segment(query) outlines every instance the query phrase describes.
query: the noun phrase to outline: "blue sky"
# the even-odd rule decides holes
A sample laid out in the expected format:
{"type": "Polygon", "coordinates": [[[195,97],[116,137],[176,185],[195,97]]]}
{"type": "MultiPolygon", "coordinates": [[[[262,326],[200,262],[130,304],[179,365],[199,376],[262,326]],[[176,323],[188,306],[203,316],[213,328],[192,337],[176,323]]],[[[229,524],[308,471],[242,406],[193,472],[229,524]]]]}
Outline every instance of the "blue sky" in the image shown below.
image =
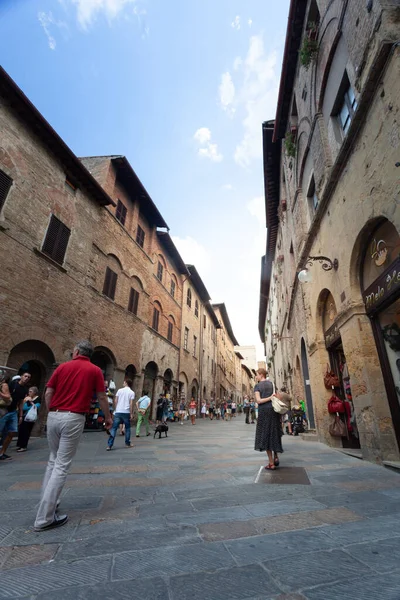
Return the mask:
{"type": "Polygon", "coordinates": [[[0,50],[2,65],[77,155],[125,154],[170,226],[171,233],[185,261],[196,265],[213,300],[226,303],[235,334],[241,344],[257,344],[261,355],[258,325],[260,258],[265,252],[265,220],[261,142],[261,123],[274,118],[289,4],[288,0],[97,0],[0,0],[0,50]]]}

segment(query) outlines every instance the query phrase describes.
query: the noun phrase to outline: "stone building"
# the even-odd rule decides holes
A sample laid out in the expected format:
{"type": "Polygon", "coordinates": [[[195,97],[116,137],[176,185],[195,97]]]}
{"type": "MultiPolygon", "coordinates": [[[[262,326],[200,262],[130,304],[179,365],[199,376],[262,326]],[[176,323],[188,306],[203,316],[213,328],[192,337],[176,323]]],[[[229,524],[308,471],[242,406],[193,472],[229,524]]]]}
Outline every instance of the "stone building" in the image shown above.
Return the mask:
{"type": "Polygon", "coordinates": [[[88,337],[96,347],[93,361],[103,370],[105,379],[114,378],[118,386],[127,372],[134,380],[134,389],[139,395],[145,386],[153,396],[164,389],[177,394],[183,275],[188,275],[187,270],[167,231],[167,225],[127,161],[124,157],[105,157],[79,160],[65,144],[4,71],[0,71],[0,128],[2,132],[0,154],[0,216],[1,290],[2,305],[1,316],[2,342],[0,352],[0,363],[17,369],[27,360],[32,374],[32,382],[42,388],[55,366],[69,359],[75,340],[88,337]]]}
{"type": "Polygon", "coordinates": [[[192,398],[196,399],[199,409],[202,401],[210,401],[215,399],[217,346],[217,339],[216,330],[221,326],[210,303],[210,296],[197,270],[194,265],[187,265],[188,276],[184,278],[183,289],[182,320],[183,324],[180,347],[179,384],[179,396],[187,402],[192,398]]]}
{"type": "Polygon", "coordinates": [[[217,402],[224,400],[233,399],[237,391],[235,352],[235,346],[239,345],[234,335],[225,304],[221,303],[212,305],[218,320],[220,324],[220,328],[217,333],[217,365],[216,384],[217,402]]]}
{"type": "Polygon", "coordinates": [[[381,462],[399,461],[400,423],[400,268],[399,257],[400,241],[399,174],[400,140],[399,109],[400,87],[400,4],[391,0],[307,0],[291,0],[290,10],[276,118],[263,124],[263,136],[267,234],[266,256],[262,258],[259,327],[269,367],[278,384],[286,384],[295,396],[305,398],[310,426],[316,428],[320,440],[332,445],[350,449],[366,459],[381,462]],[[333,393],[344,401],[345,414],[339,413],[346,426],[346,437],[330,436],[329,427],[334,418],[328,411],[328,402],[333,393]],[[325,387],[323,379],[328,365],[337,377],[333,390],[325,387]]]}
{"type": "Polygon", "coordinates": [[[248,346],[237,346],[236,349],[243,357],[243,361],[246,366],[250,369],[257,369],[257,359],[256,346],[254,345],[248,346]]]}

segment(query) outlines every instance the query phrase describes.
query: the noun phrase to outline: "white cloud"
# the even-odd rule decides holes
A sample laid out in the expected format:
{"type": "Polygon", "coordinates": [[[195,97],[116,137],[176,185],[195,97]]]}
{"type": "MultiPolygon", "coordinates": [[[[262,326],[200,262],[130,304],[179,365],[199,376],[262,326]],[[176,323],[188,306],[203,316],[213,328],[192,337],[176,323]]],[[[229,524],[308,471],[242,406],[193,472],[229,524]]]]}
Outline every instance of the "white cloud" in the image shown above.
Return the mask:
{"type": "Polygon", "coordinates": [[[251,29],[253,22],[251,18],[249,18],[248,21],[248,25],[251,29]]]}
{"type": "Polygon", "coordinates": [[[240,30],[241,28],[241,19],[239,15],[237,15],[231,24],[231,26],[233,29],[240,30]]]}
{"type": "Polygon", "coordinates": [[[52,12],[47,12],[42,11],[37,14],[39,22],[43,29],[46,35],[48,41],[49,47],[52,51],[56,49],[56,40],[52,34],[51,35],[50,29],[52,26],[66,30],[67,30],[67,26],[65,22],[61,21],[57,21],[53,16],[52,12]]]}
{"type": "Polygon", "coordinates": [[[235,189],[233,185],[228,183],[229,184],[225,184],[221,186],[221,190],[222,189],[226,191],[233,191],[235,189]]]}
{"type": "Polygon", "coordinates": [[[208,158],[214,162],[221,162],[223,158],[222,154],[218,152],[218,147],[216,143],[212,143],[211,138],[212,140],[211,132],[209,128],[203,127],[197,130],[194,135],[194,139],[200,147],[199,147],[198,151],[198,155],[204,158],[208,158]]]}
{"type": "Polygon", "coordinates": [[[209,272],[211,263],[210,258],[205,247],[203,246],[193,238],[189,236],[182,238],[176,236],[172,236],[172,239],[183,259],[186,264],[193,264],[196,268],[202,278],[209,272]]]}
{"type": "Polygon", "coordinates": [[[223,109],[231,116],[233,116],[235,109],[233,105],[234,100],[235,96],[235,88],[230,74],[231,73],[227,72],[222,75],[221,79],[221,83],[219,87],[219,95],[220,103],[223,109]]]}
{"type": "Polygon", "coordinates": [[[101,14],[105,15],[109,22],[113,20],[129,5],[133,5],[133,14],[137,16],[138,18],[146,14],[146,10],[138,8],[137,0],[71,0],[72,4],[76,5],[77,11],[77,18],[79,23],[83,29],[87,29],[96,19],[101,14]]]}
{"type": "Polygon", "coordinates": [[[211,132],[208,128],[202,127],[204,128],[200,128],[195,132],[194,137],[194,139],[201,145],[205,144],[211,140],[211,132]]]}
{"type": "Polygon", "coordinates": [[[267,55],[264,48],[263,35],[251,36],[248,52],[243,64],[244,79],[243,84],[238,93],[238,103],[244,104],[246,115],[243,121],[243,127],[244,131],[242,139],[236,148],[234,156],[236,163],[247,168],[253,160],[262,157],[261,130],[262,122],[273,117],[275,113],[279,83],[279,76],[276,70],[277,62],[277,55],[275,51],[267,55]]]}

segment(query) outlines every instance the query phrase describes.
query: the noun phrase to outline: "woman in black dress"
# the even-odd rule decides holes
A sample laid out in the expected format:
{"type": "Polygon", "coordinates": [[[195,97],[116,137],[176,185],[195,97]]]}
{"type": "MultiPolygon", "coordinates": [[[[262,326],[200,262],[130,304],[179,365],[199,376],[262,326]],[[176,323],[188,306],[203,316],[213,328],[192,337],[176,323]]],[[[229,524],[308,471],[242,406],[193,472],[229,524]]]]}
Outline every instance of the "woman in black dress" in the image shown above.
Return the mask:
{"type": "Polygon", "coordinates": [[[279,463],[278,453],[283,453],[281,438],[282,433],[281,424],[281,416],[273,410],[271,399],[274,389],[272,382],[266,379],[267,373],[265,369],[258,369],[256,377],[257,383],[254,389],[255,395],[255,399],[258,405],[258,417],[256,431],[255,446],[255,450],[267,452],[269,464],[264,468],[268,470],[275,470],[279,463]]]}

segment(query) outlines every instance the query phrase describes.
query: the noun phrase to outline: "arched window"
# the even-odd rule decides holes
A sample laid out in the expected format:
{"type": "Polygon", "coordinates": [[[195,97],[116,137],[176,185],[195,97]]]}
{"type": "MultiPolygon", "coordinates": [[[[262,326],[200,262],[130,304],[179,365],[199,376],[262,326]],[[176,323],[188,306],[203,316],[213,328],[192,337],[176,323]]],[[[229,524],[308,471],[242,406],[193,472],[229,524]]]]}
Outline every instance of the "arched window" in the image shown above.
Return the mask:
{"type": "Polygon", "coordinates": [[[190,288],[188,288],[187,293],[187,305],[190,309],[191,308],[192,300],[192,293],[190,288]]]}
{"type": "Polygon", "coordinates": [[[174,275],[171,276],[170,289],[170,293],[173,298],[175,298],[176,288],[176,279],[174,275]]]}
{"type": "Polygon", "coordinates": [[[199,304],[197,300],[195,302],[195,316],[198,317],[199,315],[199,304]]]}
{"type": "Polygon", "coordinates": [[[158,302],[155,302],[154,305],[153,309],[153,313],[152,328],[156,331],[158,332],[159,330],[160,315],[162,311],[161,306],[158,302]]]}

